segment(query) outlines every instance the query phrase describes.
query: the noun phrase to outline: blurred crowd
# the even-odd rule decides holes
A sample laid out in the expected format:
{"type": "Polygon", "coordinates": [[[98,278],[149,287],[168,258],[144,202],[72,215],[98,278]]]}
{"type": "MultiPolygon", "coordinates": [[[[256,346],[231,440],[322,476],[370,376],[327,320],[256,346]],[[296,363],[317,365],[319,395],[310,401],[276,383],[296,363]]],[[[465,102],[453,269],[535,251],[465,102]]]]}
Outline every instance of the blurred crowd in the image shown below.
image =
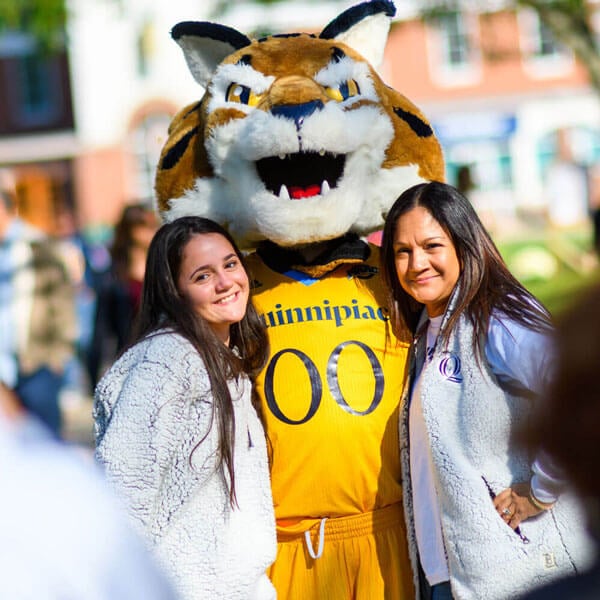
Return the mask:
{"type": "Polygon", "coordinates": [[[61,437],[63,426],[61,403],[90,397],[99,378],[125,345],[140,299],[147,249],[159,223],[151,203],[128,204],[122,210],[109,238],[101,242],[91,240],[79,229],[75,213],[65,208],[58,212],[51,232],[41,230],[25,221],[19,214],[16,193],[4,181],[0,189],[0,356],[0,381],[16,391],[28,410],[42,420],[57,437],[61,437]]]}

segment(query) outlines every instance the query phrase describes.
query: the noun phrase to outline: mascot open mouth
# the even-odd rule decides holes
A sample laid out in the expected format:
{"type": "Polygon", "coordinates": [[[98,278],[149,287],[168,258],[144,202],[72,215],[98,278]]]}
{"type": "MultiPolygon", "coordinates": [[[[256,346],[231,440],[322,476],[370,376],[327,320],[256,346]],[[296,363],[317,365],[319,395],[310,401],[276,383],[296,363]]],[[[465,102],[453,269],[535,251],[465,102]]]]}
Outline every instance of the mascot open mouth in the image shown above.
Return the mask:
{"type": "Polygon", "coordinates": [[[335,188],[343,174],[346,159],[345,155],[339,155],[331,153],[296,153],[278,157],[268,157],[255,162],[258,174],[267,189],[282,200],[299,199],[320,195],[325,195],[331,188],[335,188]]]}

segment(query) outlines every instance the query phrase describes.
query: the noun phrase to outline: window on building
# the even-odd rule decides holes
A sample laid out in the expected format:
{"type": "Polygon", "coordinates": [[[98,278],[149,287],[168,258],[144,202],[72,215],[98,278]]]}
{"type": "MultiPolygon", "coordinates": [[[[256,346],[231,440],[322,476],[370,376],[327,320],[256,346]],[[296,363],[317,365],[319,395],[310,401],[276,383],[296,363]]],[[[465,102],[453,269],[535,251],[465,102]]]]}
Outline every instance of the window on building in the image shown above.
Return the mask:
{"type": "Polygon", "coordinates": [[[454,66],[465,64],[469,62],[470,54],[470,47],[468,34],[463,14],[458,12],[453,12],[440,17],[438,25],[441,34],[442,46],[446,64],[454,66]]]}
{"type": "Polygon", "coordinates": [[[28,222],[48,233],[54,233],[58,214],[65,209],[74,210],[75,204],[73,186],[73,166],[70,160],[62,161],[49,161],[39,164],[32,164],[15,166],[17,199],[19,214],[28,222]]]}
{"type": "Polygon", "coordinates": [[[556,41],[553,33],[543,21],[538,19],[537,43],[536,45],[535,54],[542,57],[555,55],[561,52],[561,48],[558,42],[556,41]]]}
{"type": "Polygon", "coordinates": [[[474,84],[481,79],[481,70],[479,49],[477,44],[479,28],[477,15],[463,12],[449,12],[436,18],[428,29],[427,44],[427,54],[433,81],[443,87],[454,87],[474,84]]]}
{"type": "Polygon", "coordinates": [[[56,67],[38,55],[21,56],[17,61],[17,71],[18,75],[17,88],[20,93],[18,107],[21,118],[27,121],[34,121],[47,120],[58,113],[60,102],[60,95],[52,84],[56,76],[56,67]]]}
{"type": "Polygon", "coordinates": [[[469,165],[473,183],[479,190],[487,191],[512,188],[512,160],[509,149],[508,140],[474,140],[456,144],[446,149],[446,166],[449,180],[456,185],[458,181],[459,171],[465,164],[469,165]]]}
{"type": "Polygon", "coordinates": [[[46,56],[33,52],[24,52],[0,58],[0,110],[0,133],[14,133],[69,128],[73,126],[67,59],[64,53],[46,56]]]}
{"type": "Polygon", "coordinates": [[[518,13],[521,36],[521,47],[525,68],[531,76],[538,78],[563,76],[573,68],[574,62],[571,52],[557,41],[553,33],[534,10],[522,10],[518,13]]]}
{"type": "Polygon", "coordinates": [[[508,139],[466,140],[444,148],[446,160],[447,180],[454,185],[461,187],[461,170],[468,164],[471,183],[467,189],[463,188],[463,192],[473,205],[484,223],[488,228],[493,229],[498,218],[514,214],[516,207],[516,199],[513,186],[513,163],[508,139]]]}

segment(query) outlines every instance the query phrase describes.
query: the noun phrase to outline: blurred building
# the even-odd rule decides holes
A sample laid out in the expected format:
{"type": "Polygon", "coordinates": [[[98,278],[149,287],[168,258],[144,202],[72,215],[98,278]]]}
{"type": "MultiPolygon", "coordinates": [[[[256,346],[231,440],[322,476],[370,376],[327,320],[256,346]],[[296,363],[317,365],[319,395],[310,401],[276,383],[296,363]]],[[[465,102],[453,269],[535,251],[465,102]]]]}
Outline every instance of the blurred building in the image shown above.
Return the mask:
{"type": "Polygon", "coordinates": [[[33,38],[24,31],[0,35],[0,168],[9,168],[15,175],[20,211],[23,217],[50,232],[54,232],[57,216],[68,210],[75,212],[80,227],[90,230],[114,223],[125,203],[152,198],[153,172],[173,113],[202,94],[189,74],[180,50],[168,35],[171,27],[180,20],[206,18],[212,2],[205,0],[178,0],[174,2],[153,2],[149,0],[68,0],[69,15],[65,51],[39,54],[33,38]]]}
{"type": "MultiPolygon", "coordinates": [[[[416,103],[430,119],[445,151],[448,181],[459,186],[467,168],[470,184],[467,194],[481,213],[497,217],[536,212],[556,217],[556,225],[570,225],[587,219],[587,173],[600,159],[600,96],[591,89],[586,72],[569,50],[559,45],[534,11],[526,9],[514,10],[515,2],[483,1],[463,3],[465,10],[446,14],[435,21],[423,23],[416,11],[406,10],[395,23],[390,34],[383,71],[385,80],[416,103]],[[568,210],[555,207],[559,177],[561,191],[570,190],[561,200],[570,205],[568,210]]],[[[600,2],[588,2],[596,30],[600,32],[600,2]]],[[[412,2],[413,9],[421,3],[412,2]]]]}
{"type": "MultiPolygon", "coordinates": [[[[124,204],[152,200],[154,172],[170,121],[175,112],[204,94],[190,75],[181,51],[168,34],[175,23],[186,20],[212,20],[227,23],[227,3],[219,0],[177,0],[173,2],[155,2],[151,0],[66,0],[69,13],[64,51],[54,54],[40,54],[32,37],[26,32],[0,33],[0,170],[9,169],[16,180],[20,215],[50,233],[57,232],[59,215],[67,211],[75,215],[79,227],[95,237],[114,224],[124,204]]],[[[302,4],[262,6],[249,2],[236,2],[237,22],[229,23],[243,31],[259,31],[263,23],[267,28],[319,28],[354,1],[312,2],[308,12],[302,4]]]]}
{"type": "MultiPolygon", "coordinates": [[[[172,115],[186,104],[199,98],[203,92],[191,78],[179,47],[168,36],[172,25],[183,20],[215,20],[249,33],[320,30],[332,18],[359,0],[308,0],[258,4],[249,1],[195,0],[156,2],[149,0],[68,0],[69,14],[66,51],[52,56],[39,56],[32,39],[24,32],[0,35],[0,167],[10,167],[16,174],[21,215],[49,231],[63,209],[75,211],[80,227],[92,230],[113,223],[125,203],[151,198],[155,164],[172,115]]],[[[546,182],[556,161],[567,160],[586,170],[600,158],[600,98],[591,91],[585,71],[569,51],[557,45],[534,11],[505,9],[514,3],[486,0],[465,3],[467,9],[424,24],[417,10],[424,4],[415,0],[396,0],[397,9],[382,70],[384,80],[414,101],[431,120],[445,150],[449,182],[462,185],[467,181],[469,197],[483,213],[513,215],[520,211],[545,211],[550,201],[546,182]]],[[[600,2],[594,0],[590,5],[600,30],[600,2]]]]}

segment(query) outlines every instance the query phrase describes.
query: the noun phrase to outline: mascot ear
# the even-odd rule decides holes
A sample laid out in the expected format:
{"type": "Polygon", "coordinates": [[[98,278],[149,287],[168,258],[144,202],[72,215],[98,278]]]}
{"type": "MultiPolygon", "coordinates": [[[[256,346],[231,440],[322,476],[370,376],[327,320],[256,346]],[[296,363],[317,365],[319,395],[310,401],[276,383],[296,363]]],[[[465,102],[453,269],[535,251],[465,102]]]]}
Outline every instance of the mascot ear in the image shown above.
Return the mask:
{"type": "Polygon", "coordinates": [[[193,22],[189,21],[179,23],[172,28],[171,37],[177,42],[182,49],[190,71],[197,82],[205,88],[216,68],[224,58],[233,52],[250,44],[252,40],[236,30],[226,26],[208,22],[193,22]]]}
{"type": "Polygon", "coordinates": [[[323,39],[337,40],[346,44],[363,56],[370,64],[376,68],[381,64],[391,20],[396,11],[393,2],[385,0],[374,0],[356,5],[343,12],[324,28],[319,37],[323,39]]]}

